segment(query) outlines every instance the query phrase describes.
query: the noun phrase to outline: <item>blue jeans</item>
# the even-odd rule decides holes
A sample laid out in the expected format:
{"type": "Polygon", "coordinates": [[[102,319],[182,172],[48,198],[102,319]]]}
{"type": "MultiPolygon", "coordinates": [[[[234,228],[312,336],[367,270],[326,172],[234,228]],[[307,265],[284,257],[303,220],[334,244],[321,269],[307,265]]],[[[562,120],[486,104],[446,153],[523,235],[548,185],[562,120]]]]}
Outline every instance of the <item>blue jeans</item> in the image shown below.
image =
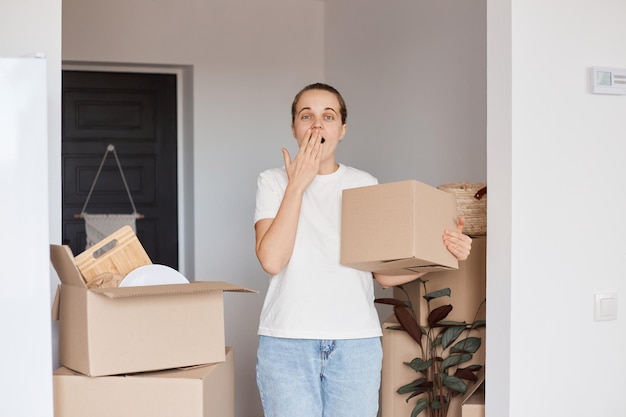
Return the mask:
{"type": "Polygon", "coordinates": [[[315,340],[279,338],[260,336],[257,354],[257,383],[264,411],[266,417],[373,417],[377,416],[382,362],[382,348],[380,338],[373,338],[342,340],[315,340]]]}

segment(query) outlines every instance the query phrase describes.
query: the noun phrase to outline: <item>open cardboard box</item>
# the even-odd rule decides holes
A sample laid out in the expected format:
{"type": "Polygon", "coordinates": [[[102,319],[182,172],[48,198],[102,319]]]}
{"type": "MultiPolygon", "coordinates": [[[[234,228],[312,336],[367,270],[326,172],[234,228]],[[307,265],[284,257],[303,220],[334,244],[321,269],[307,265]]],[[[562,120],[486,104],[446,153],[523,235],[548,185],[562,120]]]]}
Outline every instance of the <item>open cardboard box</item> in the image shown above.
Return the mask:
{"type": "Polygon", "coordinates": [[[221,348],[226,360],[221,363],[194,367],[187,369],[177,369],[118,376],[105,376],[95,378],[76,373],[64,367],[56,369],[53,377],[54,391],[54,417],[215,417],[234,417],[234,353],[231,347],[221,348]]]}
{"type": "Polygon", "coordinates": [[[99,376],[158,370],[225,361],[225,340],[223,295],[224,291],[250,293],[254,291],[226,282],[206,282],[202,281],[179,284],[116,288],[102,288],[88,289],[84,279],[77,267],[69,246],[50,245],[51,261],[62,283],[58,288],[53,308],[53,319],[59,319],[59,360],[61,365],[89,376],[99,376]]]}
{"type": "Polygon", "coordinates": [[[427,271],[458,269],[458,260],[446,249],[442,239],[444,230],[456,230],[456,196],[415,180],[408,180],[342,190],[341,254],[340,263],[357,269],[393,275],[399,275],[427,271]]]}

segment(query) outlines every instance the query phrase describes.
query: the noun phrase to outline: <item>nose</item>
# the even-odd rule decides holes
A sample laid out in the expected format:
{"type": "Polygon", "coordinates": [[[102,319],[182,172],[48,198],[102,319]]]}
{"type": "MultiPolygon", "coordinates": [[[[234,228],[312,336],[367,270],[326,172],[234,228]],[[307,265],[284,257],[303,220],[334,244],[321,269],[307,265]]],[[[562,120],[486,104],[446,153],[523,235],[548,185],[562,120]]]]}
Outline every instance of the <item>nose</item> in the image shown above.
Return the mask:
{"type": "Polygon", "coordinates": [[[322,122],[321,118],[316,117],[313,121],[312,127],[315,128],[321,128],[322,126],[322,122]]]}

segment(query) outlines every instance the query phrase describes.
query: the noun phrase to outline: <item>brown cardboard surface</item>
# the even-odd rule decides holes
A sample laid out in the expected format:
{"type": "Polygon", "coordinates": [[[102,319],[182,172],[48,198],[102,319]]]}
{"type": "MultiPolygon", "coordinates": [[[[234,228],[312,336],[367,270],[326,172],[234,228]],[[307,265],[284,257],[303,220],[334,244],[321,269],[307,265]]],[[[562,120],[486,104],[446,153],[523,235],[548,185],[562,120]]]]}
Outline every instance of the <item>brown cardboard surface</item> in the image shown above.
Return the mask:
{"type": "Polygon", "coordinates": [[[188,283],[144,286],[109,288],[102,288],[92,289],[91,292],[105,296],[112,299],[135,297],[168,295],[185,294],[189,294],[205,292],[221,292],[225,291],[232,292],[254,292],[247,289],[231,283],[220,281],[196,281],[188,283]]]}
{"type": "Polygon", "coordinates": [[[61,365],[90,376],[112,375],[125,373],[147,371],[224,361],[225,339],[223,305],[223,293],[218,291],[184,294],[112,299],[78,287],[61,285],[59,325],[59,360],[61,365]]]}
{"type": "Polygon", "coordinates": [[[383,359],[381,385],[381,417],[403,417],[410,416],[416,400],[406,403],[406,396],[397,393],[398,388],[416,379],[418,374],[403,363],[409,362],[417,356],[416,352],[419,348],[414,340],[405,331],[388,330],[387,326],[398,325],[394,315],[393,315],[383,323],[383,335],[382,339],[383,353],[383,359]]]}
{"type": "Polygon", "coordinates": [[[341,264],[358,269],[394,275],[426,271],[457,269],[458,265],[457,259],[445,248],[442,240],[443,230],[456,230],[456,205],[455,196],[415,180],[409,180],[343,190],[342,200],[341,264]]]}
{"type": "Polygon", "coordinates": [[[87,285],[75,263],[72,252],[69,246],[65,245],[50,245],[50,259],[62,283],[75,286],[87,288],[87,285]]]}
{"type": "MultiPolygon", "coordinates": [[[[481,303],[486,297],[486,237],[474,237],[472,241],[472,249],[467,260],[459,262],[459,270],[431,272],[424,276],[422,280],[429,280],[426,284],[427,291],[430,292],[450,287],[451,297],[443,297],[431,300],[431,310],[445,304],[451,304],[453,309],[448,316],[447,320],[472,322],[478,310],[477,319],[485,319],[486,308],[478,309],[481,303]]],[[[427,325],[428,308],[426,302],[423,298],[424,292],[423,284],[417,281],[402,285],[406,292],[421,325],[427,325]]],[[[400,288],[393,288],[393,297],[405,301],[408,297],[400,288]]]]}
{"type": "Polygon", "coordinates": [[[225,362],[186,369],[179,369],[119,376],[88,377],[74,372],[66,368],[59,368],[54,373],[54,413],[55,417],[179,417],[234,417],[234,353],[232,347],[227,347],[224,353],[225,362]]]}
{"type": "Polygon", "coordinates": [[[227,282],[195,282],[183,284],[101,289],[87,289],[85,283],[76,279],[76,269],[67,250],[59,246],[51,245],[52,262],[62,282],[55,305],[55,311],[59,320],[59,361],[61,365],[89,376],[98,376],[140,372],[218,362],[224,361],[225,332],[224,324],[223,291],[255,292],[227,282]]]}
{"type": "Polygon", "coordinates": [[[484,367],[478,375],[478,380],[471,386],[463,397],[461,408],[461,417],[485,417],[485,380],[484,367]]]}
{"type": "MultiPolygon", "coordinates": [[[[382,342],[383,350],[383,358],[381,388],[381,417],[403,417],[410,416],[418,397],[411,399],[407,404],[406,399],[408,395],[401,395],[396,392],[398,388],[416,379],[419,375],[403,362],[409,362],[419,355],[419,346],[406,332],[398,330],[388,330],[389,326],[398,326],[397,320],[393,314],[384,322],[382,342]]],[[[466,365],[475,364],[485,365],[485,329],[481,328],[479,332],[483,341],[481,347],[474,355],[473,359],[466,365]]],[[[463,397],[457,396],[452,399],[447,417],[466,417],[461,415],[463,397]]]]}

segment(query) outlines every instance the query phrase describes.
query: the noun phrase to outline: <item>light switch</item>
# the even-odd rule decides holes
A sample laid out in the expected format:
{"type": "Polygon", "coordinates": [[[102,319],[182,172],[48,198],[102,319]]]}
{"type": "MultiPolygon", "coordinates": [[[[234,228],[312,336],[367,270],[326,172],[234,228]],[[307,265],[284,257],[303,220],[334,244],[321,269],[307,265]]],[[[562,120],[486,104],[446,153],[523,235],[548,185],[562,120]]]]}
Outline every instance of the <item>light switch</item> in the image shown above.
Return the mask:
{"type": "Polygon", "coordinates": [[[616,320],[617,318],[618,302],[617,293],[611,292],[602,292],[600,293],[595,293],[595,312],[594,317],[595,321],[599,321],[616,320]]]}

